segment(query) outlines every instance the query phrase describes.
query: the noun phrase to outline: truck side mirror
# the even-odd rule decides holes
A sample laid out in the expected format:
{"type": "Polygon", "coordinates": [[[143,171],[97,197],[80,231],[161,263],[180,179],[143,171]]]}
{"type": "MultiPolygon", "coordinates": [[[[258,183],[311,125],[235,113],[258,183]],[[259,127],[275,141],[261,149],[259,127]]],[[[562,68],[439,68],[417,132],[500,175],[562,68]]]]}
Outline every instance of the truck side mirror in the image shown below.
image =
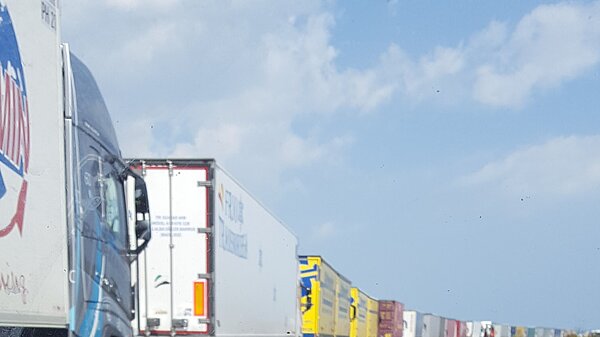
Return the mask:
{"type": "Polygon", "coordinates": [[[305,285],[301,282],[300,281],[299,285],[302,290],[306,291],[306,304],[302,306],[304,307],[303,311],[303,313],[311,309],[312,305],[312,289],[309,287],[303,286],[305,285]]]}
{"type": "Polygon", "coordinates": [[[135,230],[137,239],[148,241],[150,240],[151,236],[151,231],[150,224],[148,220],[137,220],[135,226],[135,230]]]}
{"type": "Polygon", "coordinates": [[[149,216],[150,211],[149,206],[147,190],[146,185],[143,179],[139,176],[135,178],[135,208],[136,216],[135,231],[137,239],[143,240],[147,243],[151,238],[151,226],[149,216]]]}
{"type": "Polygon", "coordinates": [[[136,213],[149,213],[148,197],[146,185],[143,179],[139,176],[135,176],[135,201],[136,213]]]}
{"type": "Polygon", "coordinates": [[[130,219],[130,225],[133,221],[136,241],[130,249],[130,254],[134,256],[134,258],[144,250],[148,244],[151,238],[151,232],[150,211],[146,184],[142,177],[132,170],[127,170],[128,180],[129,181],[133,180],[133,194],[132,199],[135,209],[130,209],[129,212],[131,214],[130,219]],[[142,242],[138,243],[140,239],[142,242]]]}
{"type": "Polygon", "coordinates": [[[307,302],[305,306],[304,307],[303,313],[306,312],[311,309],[313,305],[312,302],[312,298],[310,294],[308,295],[307,296],[307,302]]]}
{"type": "Polygon", "coordinates": [[[354,321],[356,319],[357,315],[357,306],[355,305],[351,305],[350,308],[350,321],[354,321]]]}

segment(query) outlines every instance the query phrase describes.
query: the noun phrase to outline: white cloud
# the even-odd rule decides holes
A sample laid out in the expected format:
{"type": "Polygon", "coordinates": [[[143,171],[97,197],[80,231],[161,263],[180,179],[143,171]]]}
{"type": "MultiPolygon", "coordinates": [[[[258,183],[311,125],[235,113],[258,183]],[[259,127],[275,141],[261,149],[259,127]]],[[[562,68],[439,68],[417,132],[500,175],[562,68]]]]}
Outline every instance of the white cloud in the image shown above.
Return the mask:
{"type": "Polygon", "coordinates": [[[254,184],[262,184],[266,178],[274,189],[281,183],[277,179],[284,170],[304,168],[321,161],[335,162],[352,142],[352,135],[326,133],[318,129],[322,119],[376,110],[397,94],[419,102],[435,98],[452,101],[470,99],[494,106],[518,107],[540,89],[552,88],[598,64],[600,49],[599,19],[589,20],[588,16],[600,17],[599,3],[547,5],[538,7],[512,28],[506,23],[496,22],[454,47],[439,46],[423,56],[414,58],[392,43],[374,66],[366,69],[340,68],[337,61],[338,51],[333,45],[331,35],[335,22],[327,2],[317,1],[211,1],[205,2],[118,0],[64,0],[63,5],[64,31],[73,48],[93,70],[104,92],[113,117],[121,121],[117,128],[126,155],[139,155],[151,152],[152,156],[216,157],[227,166],[263,172],[254,184]],[[298,129],[298,120],[312,120],[298,129]]]}
{"type": "Polygon", "coordinates": [[[382,57],[382,63],[380,71],[383,77],[387,77],[390,82],[395,84],[395,89],[405,96],[413,99],[420,100],[436,95],[441,89],[445,92],[451,90],[455,85],[450,84],[460,73],[464,69],[466,61],[463,52],[458,48],[449,48],[439,47],[435,48],[433,52],[423,56],[418,61],[414,61],[398,46],[393,43],[382,57]]]}
{"type": "MultiPolygon", "coordinates": [[[[600,1],[589,4],[565,3],[540,6],[520,20],[512,34],[495,49],[491,59],[478,67],[474,93],[476,99],[484,103],[499,106],[521,106],[537,90],[555,87],[568,80],[580,75],[600,62],[600,1]]],[[[497,40],[490,38],[490,44],[497,44],[497,40]]],[[[492,27],[487,31],[491,31],[496,27],[492,27]]]]}
{"type": "Polygon", "coordinates": [[[354,69],[338,70],[335,63],[337,51],[331,44],[330,31],[334,23],[332,16],[326,12],[314,15],[308,16],[304,26],[296,27],[287,34],[275,33],[266,34],[265,43],[266,58],[263,64],[268,83],[274,89],[279,91],[283,89],[285,94],[292,94],[295,102],[302,105],[302,109],[326,112],[334,112],[343,107],[348,107],[363,110],[371,110],[387,100],[393,92],[390,87],[382,83],[373,70],[360,71],[354,69]]]}
{"type": "Polygon", "coordinates": [[[160,1],[116,0],[72,2],[64,4],[65,32],[73,41],[74,48],[93,69],[108,101],[112,114],[122,122],[117,127],[125,155],[138,155],[152,152],[151,156],[214,157],[229,167],[250,172],[242,180],[264,187],[266,191],[274,190],[283,183],[278,180],[285,169],[304,168],[317,162],[337,162],[352,139],[350,135],[325,133],[319,129],[320,119],[331,114],[372,111],[389,99],[393,89],[382,81],[373,69],[338,69],[336,62],[338,52],[331,42],[331,30],[335,22],[323,1],[260,1],[249,3],[242,1],[184,3],[173,0],[167,11],[162,11],[160,1]],[[309,116],[314,121],[299,129],[294,128],[296,120],[309,116]],[[111,41],[110,47],[97,41],[111,41]],[[98,30],[104,24],[106,30],[98,30]]]}
{"type": "Polygon", "coordinates": [[[486,165],[476,172],[464,178],[462,182],[471,185],[491,186],[511,194],[521,195],[526,194],[534,194],[538,196],[559,197],[571,196],[596,190],[600,187],[600,134],[591,136],[577,136],[561,137],[550,140],[543,144],[529,146],[518,150],[510,154],[503,159],[486,165]]]}
{"type": "Polygon", "coordinates": [[[168,8],[181,1],[177,0],[105,0],[107,5],[113,7],[124,10],[137,10],[144,6],[146,10],[150,8],[155,9],[163,9],[168,8]]]}
{"type": "Polygon", "coordinates": [[[172,37],[177,34],[176,27],[173,23],[165,23],[165,24],[154,26],[131,39],[127,44],[120,46],[120,49],[116,49],[112,53],[112,57],[116,58],[119,61],[126,59],[135,60],[135,67],[138,68],[150,65],[152,61],[156,61],[156,56],[162,51],[173,48],[172,41],[172,37]]]}
{"type": "Polygon", "coordinates": [[[569,2],[550,5],[541,5],[525,16],[512,29],[505,23],[493,21],[487,27],[456,47],[437,47],[431,52],[415,60],[411,58],[394,43],[383,56],[380,73],[394,83],[398,92],[409,98],[420,100],[432,97],[452,97],[461,96],[463,100],[474,100],[489,106],[515,108],[523,106],[531,96],[541,91],[556,87],[600,64],[600,1],[587,4],[569,2]]]}
{"type": "Polygon", "coordinates": [[[281,157],[286,165],[293,166],[302,166],[319,161],[326,161],[328,156],[333,155],[353,141],[350,137],[337,137],[326,143],[319,144],[311,139],[305,139],[291,134],[287,139],[283,140],[281,150],[281,157]]]}

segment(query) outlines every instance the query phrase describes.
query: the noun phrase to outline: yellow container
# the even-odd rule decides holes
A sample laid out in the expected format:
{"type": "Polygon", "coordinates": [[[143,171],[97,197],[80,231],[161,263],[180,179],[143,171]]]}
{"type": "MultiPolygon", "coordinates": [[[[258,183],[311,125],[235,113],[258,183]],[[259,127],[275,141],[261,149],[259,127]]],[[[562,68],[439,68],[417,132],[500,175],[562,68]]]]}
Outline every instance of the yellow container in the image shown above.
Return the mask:
{"type": "Polygon", "coordinates": [[[367,337],[367,314],[368,296],[357,288],[352,288],[351,291],[350,323],[350,337],[367,337]]]}
{"type": "Polygon", "coordinates": [[[528,328],[523,326],[517,326],[513,328],[515,329],[511,329],[511,337],[527,337],[527,332],[528,328]]]}
{"type": "Polygon", "coordinates": [[[336,295],[336,307],[335,326],[334,337],[349,337],[350,333],[350,309],[351,287],[351,282],[339,274],[336,274],[336,284],[337,288],[336,295]]]}
{"type": "Polygon", "coordinates": [[[302,331],[304,337],[350,337],[350,310],[351,282],[338,273],[319,256],[299,256],[301,293],[302,331]]]}
{"type": "Polygon", "coordinates": [[[379,305],[378,301],[372,298],[368,297],[367,306],[367,333],[366,337],[378,337],[379,313],[379,305]]]}

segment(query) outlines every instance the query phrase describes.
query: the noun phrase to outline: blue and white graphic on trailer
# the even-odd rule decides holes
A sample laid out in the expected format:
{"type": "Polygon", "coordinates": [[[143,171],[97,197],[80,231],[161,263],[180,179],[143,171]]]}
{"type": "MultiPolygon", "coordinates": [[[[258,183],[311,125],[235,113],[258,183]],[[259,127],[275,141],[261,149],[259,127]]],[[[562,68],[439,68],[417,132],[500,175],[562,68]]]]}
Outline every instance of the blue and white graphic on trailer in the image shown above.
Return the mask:
{"type": "Polygon", "coordinates": [[[26,205],[27,185],[26,175],[28,170],[30,149],[29,116],[24,72],[17,39],[10,14],[6,5],[0,1],[0,130],[0,201],[6,202],[12,192],[16,195],[12,198],[16,202],[9,215],[9,219],[2,219],[0,223],[0,237],[6,236],[16,227],[22,232],[24,210],[26,205]],[[14,186],[21,186],[12,189],[7,186],[9,182],[14,186]]]}

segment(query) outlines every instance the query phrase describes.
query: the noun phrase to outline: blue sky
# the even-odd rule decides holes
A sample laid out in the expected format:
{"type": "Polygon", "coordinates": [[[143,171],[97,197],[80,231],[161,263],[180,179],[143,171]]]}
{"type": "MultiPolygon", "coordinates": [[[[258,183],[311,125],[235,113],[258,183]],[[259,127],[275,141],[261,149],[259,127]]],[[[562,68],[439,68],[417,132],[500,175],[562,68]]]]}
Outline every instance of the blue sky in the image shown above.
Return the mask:
{"type": "Polygon", "coordinates": [[[570,328],[598,328],[600,294],[600,131],[600,2],[486,1],[296,1],[68,0],[63,1],[64,36],[76,53],[92,68],[103,91],[126,156],[215,157],[299,234],[301,252],[322,254],[356,285],[375,297],[400,299],[409,307],[463,320],[478,319],[525,325],[570,328]]]}

